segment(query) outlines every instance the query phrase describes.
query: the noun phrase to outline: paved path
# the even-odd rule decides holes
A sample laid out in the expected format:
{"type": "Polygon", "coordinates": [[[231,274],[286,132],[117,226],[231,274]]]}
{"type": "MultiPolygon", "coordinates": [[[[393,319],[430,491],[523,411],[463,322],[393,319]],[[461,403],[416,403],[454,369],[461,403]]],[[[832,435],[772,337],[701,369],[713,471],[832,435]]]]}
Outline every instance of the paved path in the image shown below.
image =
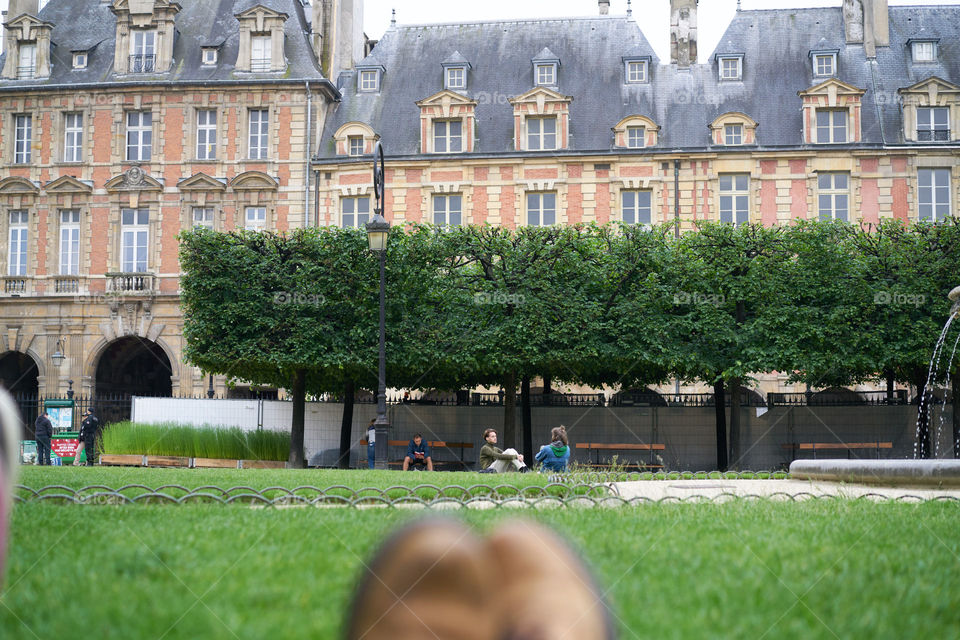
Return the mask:
{"type": "Polygon", "coordinates": [[[793,480],[657,480],[609,483],[615,493],[626,499],[641,497],[656,501],[666,498],[686,499],[695,496],[714,498],[723,495],[776,497],[778,493],[788,496],[837,496],[855,498],[868,495],[889,498],[916,497],[923,500],[945,497],[960,499],[960,488],[940,489],[925,487],[883,487],[867,485],[793,480]]]}

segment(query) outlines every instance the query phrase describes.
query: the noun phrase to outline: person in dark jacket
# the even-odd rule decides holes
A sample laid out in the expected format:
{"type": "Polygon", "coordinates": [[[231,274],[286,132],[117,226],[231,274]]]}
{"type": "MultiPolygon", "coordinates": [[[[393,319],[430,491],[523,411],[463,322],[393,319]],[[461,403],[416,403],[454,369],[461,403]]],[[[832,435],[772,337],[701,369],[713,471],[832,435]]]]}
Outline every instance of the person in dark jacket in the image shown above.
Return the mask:
{"type": "Polygon", "coordinates": [[[93,461],[95,457],[95,452],[94,443],[100,423],[99,419],[95,415],[92,409],[88,409],[82,422],[80,430],[79,437],[84,443],[84,448],[87,457],[86,466],[93,466],[93,461]]]}
{"type": "Polygon", "coordinates": [[[542,463],[541,471],[566,471],[567,466],[570,456],[570,451],[565,427],[562,425],[551,430],[551,443],[541,447],[540,451],[536,454],[535,459],[542,463]]]}
{"type": "Polygon", "coordinates": [[[433,465],[429,445],[423,439],[421,434],[417,433],[409,442],[407,452],[403,462],[403,470],[406,471],[412,466],[421,468],[426,468],[427,471],[433,471],[433,465]]]}
{"type": "Polygon", "coordinates": [[[53,432],[53,427],[46,411],[42,411],[35,422],[35,434],[38,450],[38,465],[51,465],[51,439],[53,432]]]}

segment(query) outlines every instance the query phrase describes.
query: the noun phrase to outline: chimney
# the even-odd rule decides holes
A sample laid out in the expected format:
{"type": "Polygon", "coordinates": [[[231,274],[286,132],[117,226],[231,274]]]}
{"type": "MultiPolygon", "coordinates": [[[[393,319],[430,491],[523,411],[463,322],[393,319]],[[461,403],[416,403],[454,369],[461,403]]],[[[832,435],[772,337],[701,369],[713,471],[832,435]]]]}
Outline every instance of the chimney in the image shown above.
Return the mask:
{"type": "Polygon", "coordinates": [[[846,44],[852,44],[864,43],[864,13],[863,0],[844,0],[842,9],[845,32],[846,44]]]}
{"type": "Polygon", "coordinates": [[[599,0],[599,15],[608,15],[610,7],[610,0],[599,0]]]}
{"type": "Polygon", "coordinates": [[[39,0],[10,0],[8,10],[8,17],[12,19],[26,13],[35,17],[39,12],[39,0]]]}
{"type": "Polygon", "coordinates": [[[889,27],[889,11],[888,0],[863,0],[864,16],[864,45],[866,56],[870,58],[876,58],[876,47],[886,47],[890,46],[889,27]]]}
{"type": "Polygon", "coordinates": [[[697,8],[698,0],[671,0],[671,64],[676,64],[680,68],[688,68],[697,62],[698,55],[697,50],[697,8]]]}

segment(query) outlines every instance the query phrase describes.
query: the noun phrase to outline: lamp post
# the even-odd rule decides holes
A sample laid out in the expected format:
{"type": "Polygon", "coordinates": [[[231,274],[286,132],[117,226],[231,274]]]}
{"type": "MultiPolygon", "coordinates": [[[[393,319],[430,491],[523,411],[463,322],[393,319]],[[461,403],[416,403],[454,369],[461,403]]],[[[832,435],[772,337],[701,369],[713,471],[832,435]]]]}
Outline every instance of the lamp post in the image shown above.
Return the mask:
{"type": "Polygon", "coordinates": [[[373,178],[375,199],[374,215],[366,226],[370,250],[379,254],[379,361],[377,407],[377,416],[374,423],[375,431],[375,469],[387,469],[388,437],[389,422],[386,413],[385,350],[385,276],[386,252],[390,225],[383,216],[384,208],[384,155],[381,143],[378,140],[374,152],[373,178]]]}
{"type": "Polygon", "coordinates": [[[54,352],[51,356],[51,359],[55,367],[59,368],[62,364],[65,359],[64,351],[63,342],[62,338],[58,338],[55,348],[54,352]]]}

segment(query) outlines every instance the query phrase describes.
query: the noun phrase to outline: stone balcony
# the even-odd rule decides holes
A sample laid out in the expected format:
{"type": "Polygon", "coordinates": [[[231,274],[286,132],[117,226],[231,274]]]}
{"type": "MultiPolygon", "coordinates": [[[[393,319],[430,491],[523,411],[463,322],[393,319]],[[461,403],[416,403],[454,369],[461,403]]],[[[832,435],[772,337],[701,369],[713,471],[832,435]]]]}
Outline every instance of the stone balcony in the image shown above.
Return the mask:
{"type": "Polygon", "coordinates": [[[156,279],[153,273],[129,273],[113,272],[105,274],[107,281],[106,291],[108,295],[112,294],[119,295],[148,296],[154,296],[157,294],[156,287],[156,279]]]}

